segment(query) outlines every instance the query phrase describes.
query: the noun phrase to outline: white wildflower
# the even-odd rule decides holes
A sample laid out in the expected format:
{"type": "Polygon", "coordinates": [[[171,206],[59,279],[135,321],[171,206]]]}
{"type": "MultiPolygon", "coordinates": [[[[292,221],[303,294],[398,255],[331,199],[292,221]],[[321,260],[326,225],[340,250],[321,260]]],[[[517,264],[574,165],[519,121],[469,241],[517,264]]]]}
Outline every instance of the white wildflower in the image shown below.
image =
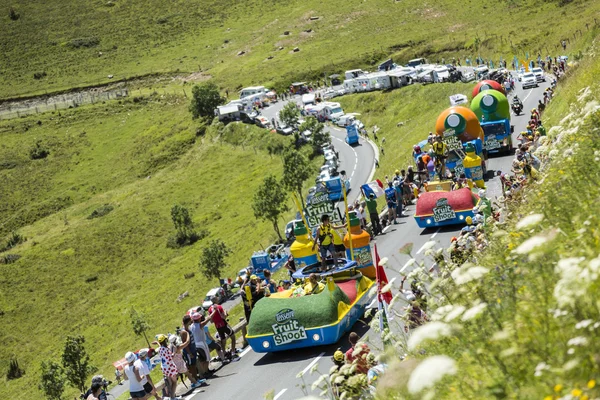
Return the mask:
{"type": "Polygon", "coordinates": [[[430,389],[422,398],[422,400],[434,400],[435,398],[435,391],[434,389],[430,389]]]}
{"type": "Polygon", "coordinates": [[[496,331],[492,336],[492,340],[497,341],[506,340],[510,338],[510,332],[506,330],[496,331]]]}
{"type": "Polygon", "coordinates": [[[438,242],[432,241],[428,241],[421,247],[421,251],[423,252],[433,248],[437,243],[438,242]]]}
{"type": "Polygon", "coordinates": [[[558,154],[558,150],[554,149],[552,150],[548,153],[548,157],[551,158],[553,158],[557,156],[558,154]]]}
{"type": "Polygon", "coordinates": [[[594,322],[593,329],[598,329],[596,328],[600,327],[600,322],[596,322],[595,324],[594,322]]]}
{"type": "Polygon", "coordinates": [[[381,293],[386,293],[390,291],[392,287],[392,283],[394,282],[395,278],[393,278],[381,289],[381,293]]]}
{"type": "Polygon", "coordinates": [[[453,305],[450,304],[448,305],[441,306],[436,309],[431,316],[431,320],[435,321],[444,319],[444,318],[448,313],[454,309],[453,305]]]}
{"type": "Polygon", "coordinates": [[[588,344],[588,340],[587,338],[582,336],[578,336],[578,337],[571,338],[567,343],[568,346],[585,346],[588,344]]]}
{"type": "Polygon", "coordinates": [[[452,271],[451,275],[457,285],[461,285],[469,282],[475,280],[479,279],[489,272],[487,268],[479,266],[471,266],[473,267],[466,266],[462,266],[452,271]]]}
{"type": "Polygon", "coordinates": [[[461,319],[463,321],[467,321],[473,319],[483,312],[487,306],[487,303],[481,303],[477,305],[476,305],[465,312],[461,319]]]}
{"type": "Polygon", "coordinates": [[[532,214],[523,218],[516,224],[516,228],[519,229],[524,229],[537,224],[543,220],[544,218],[543,214],[532,214]]]}
{"type": "Polygon", "coordinates": [[[583,297],[587,294],[587,290],[590,284],[592,275],[591,269],[582,264],[584,257],[572,257],[559,260],[555,269],[560,278],[554,287],[553,294],[559,305],[560,306],[572,306],[577,298],[583,297]]]}
{"type": "Polygon", "coordinates": [[[461,305],[458,305],[453,308],[453,310],[448,313],[444,319],[445,322],[450,322],[457,318],[465,311],[466,307],[465,307],[461,305]]]}
{"type": "Polygon", "coordinates": [[[305,372],[301,371],[296,375],[296,379],[297,377],[298,379],[303,377],[304,373],[305,372]]]}
{"type": "Polygon", "coordinates": [[[313,391],[317,389],[323,382],[328,376],[329,375],[324,374],[322,375],[321,375],[312,383],[311,388],[313,391]]]}
{"type": "Polygon", "coordinates": [[[386,257],[382,257],[384,258],[380,259],[379,266],[383,266],[387,264],[388,260],[388,258],[386,257]]]}
{"type": "Polygon", "coordinates": [[[576,329],[582,329],[587,327],[593,323],[594,321],[590,319],[585,319],[587,320],[583,320],[577,323],[575,326],[576,329]]]}
{"type": "Polygon", "coordinates": [[[408,382],[408,389],[411,394],[416,394],[424,389],[432,387],[446,375],[453,375],[457,373],[456,362],[451,358],[444,355],[436,355],[423,360],[412,372],[408,382]]]}
{"type": "Polygon", "coordinates": [[[413,258],[410,258],[405,265],[401,268],[400,272],[402,272],[407,268],[415,264],[416,262],[417,261],[413,258]]]}
{"type": "Polygon", "coordinates": [[[504,358],[509,357],[517,353],[518,353],[518,349],[515,347],[510,347],[500,352],[500,357],[504,358]]]}
{"type": "Polygon", "coordinates": [[[567,354],[569,355],[573,355],[575,353],[575,349],[574,348],[570,348],[567,350],[567,354]]]}
{"type": "Polygon", "coordinates": [[[436,339],[440,337],[447,336],[451,333],[451,329],[449,325],[439,321],[432,321],[415,329],[412,334],[408,339],[407,346],[409,350],[413,350],[421,343],[426,340],[432,339],[436,339]]]}
{"type": "Polygon", "coordinates": [[[575,368],[580,364],[580,360],[578,359],[573,359],[564,364],[562,368],[565,371],[569,371],[575,368]]]}
{"type": "Polygon", "coordinates": [[[329,373],[331,375],[338,371],[338,366],[336,365],[334,365],[330,368],[329,373]]]}
{"type": "Polygon", "coordinates": [[[319,366],[318,363],[315,363],[310,370],[310,374],[312,375],[313,373],[317,371],[319,366]]]}
{"type": "Polygon", "coordinates": [[[533,251],[533,250],[547,242],[547,237],[542,235],[537,235],[528,239],[516,248],[514,252],[518,254],[527,254],[533,251]]]}
{"type": "Polygon", "coordinates": [[[542,375],[543,371],[545,371],[550,370],[550,366],[544,362],[541,362],[536,366],[534,376],[538,377],[542,375]]]}

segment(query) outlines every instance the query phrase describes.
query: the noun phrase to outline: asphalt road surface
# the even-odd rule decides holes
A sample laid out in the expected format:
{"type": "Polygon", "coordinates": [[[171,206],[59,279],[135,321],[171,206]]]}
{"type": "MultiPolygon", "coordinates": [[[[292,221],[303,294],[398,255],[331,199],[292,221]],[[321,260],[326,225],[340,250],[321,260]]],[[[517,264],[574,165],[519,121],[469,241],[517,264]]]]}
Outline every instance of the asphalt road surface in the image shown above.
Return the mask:
{"type": "MultiPolygon", "coordinates": [[[[332,364],[330,357],[339,346],[344,351],[349,348],[346,335],[336,345],[303,349],[281,353],[265,354],[256,353],[249,348],[243,350],[240,361],[230,364],[219,370],[209,382],[210,386],[195,391],[186,398],[195,400],[206,399],[227,399],[242,398],[246,400],[262,400],[267,392],[273,391],[276,400],[284,400],[302,398],[305,394],[302,388],[303,381],[296,376],[303,371],[307,393],[318,396],[319,392],[311,392],[310,385],[319,375],[310,375],[310,371],[316,364],[321,373],[327,373],[332,364]]],[[[396,278],[396,288],[402,276],[408,274],[413,267],[404,267],[410,257],[399,253],[399,249],[407,243],[413,243],[413,255],[418,260],[424,260],[422,246],[430,240],[437,240],[442,247],[449,247],[450,238],[458,233],[460,226],[429,230],[420,229],[412,216],[399,219],[400,224],[388,226],[384,235],[379,236],[375,239],[380,255],[389,259],[386,269],[389,279],[396,278]]],[[[353,148],[343,143],[343,134],[334,129],[329,128],[340,156],[343,167],[351,177],[353,189],[350,198],[354,199],[359,193],[358,186],[366,182],[369,177],[375,156],[372,149],[367,143],[361,142],[361,146],[353,148]]],[[[517,136],[525,127],[528,121],[529,111],[537,106],[538,100],[542,98],[544,89],[550,85],[549,79],[537,88],[522,91],[520,83],[516,84],[516,92],[523,102],[525,115],[512,116],[512,123],[515,127],[513,137],[514,146],[518,144],[517,136]]],[[[488,162],[488,176],[495,176],[487,182],[487,192],[491,199],[502,195],[499,178],[494,175],[496,171],[510,172],[513,155],[491,157],[488,162]]],[[[352,329],[360,334],[368,334],[371,340],[378,335],[374,332],[370,332],[365,324],[358,322],[352,329]]],[[[280,103],[262,112],[270,119],[284,105],[280,103]]],[[[409,206],[406,211],[409,216],[414,213],[414,206],[409,206]]],[[[402,302],[397,302],[395,309],[401,313],[402,302]]],[[[423,133],[425,138],[427,128],[423,133]]]]}

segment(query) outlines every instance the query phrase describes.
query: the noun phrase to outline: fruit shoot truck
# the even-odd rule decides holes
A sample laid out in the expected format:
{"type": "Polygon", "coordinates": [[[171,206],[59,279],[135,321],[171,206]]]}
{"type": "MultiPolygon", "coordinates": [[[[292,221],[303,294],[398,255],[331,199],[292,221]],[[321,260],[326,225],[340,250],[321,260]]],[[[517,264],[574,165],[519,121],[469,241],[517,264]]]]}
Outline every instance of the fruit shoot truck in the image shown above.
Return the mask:
{"type": "Polygon", "coordinates": [[[502,92],[492,89],[480,91],[471,102],[471,109],[476,115],[484,132],[484,149],[488,153],[495,153],[499,152],[506,153],[510,153],[512,149],[512,135],[514,128],[510,122],[510,108],[508,100],[502,92]]]}
{"type": "Polygon", "coordinates": [[[481,157],[483,174],[486,175],[486,161],[484,155],[483,139],[484,137],[482,128],[476,116],[470,109],[460,106],[453,106],[443,111],[438,117],[436,124],[436,134],[442,137],[447,146],[448,152],[448,157],[445,164],[447,169],[453,172],[455,176],[459,176],[466,171],[463,162],[465,155],[465,146],[470,143],[475,149],[475,153],[481,157]]]}

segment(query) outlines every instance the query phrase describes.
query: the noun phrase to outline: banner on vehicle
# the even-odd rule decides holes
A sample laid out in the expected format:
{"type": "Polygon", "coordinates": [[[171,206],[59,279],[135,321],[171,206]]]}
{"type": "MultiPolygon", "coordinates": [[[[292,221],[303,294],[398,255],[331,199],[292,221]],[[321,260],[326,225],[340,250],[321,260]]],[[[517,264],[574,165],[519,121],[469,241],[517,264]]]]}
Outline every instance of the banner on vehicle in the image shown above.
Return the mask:
{"type": "Polygon", "coordinates": [[[436,205],[433,209],[433,217],[435,222],[440,222],[456,218],[456,215],[453,209],[448,203],[448,198],[442,198],[437,200],[436,205]]]}
{"type": "Polygon", "coordinates": [[[294,341],[305,339],[307,338],[306,331],[304,327],[300,325],[299,321],[295,318],[293,309],[284,309],[275,314],[276,323],[272,325],[273,333],[274,333],[273,338],[276,346],[278,346],[290,343],[294,341]]]}
{"type": "Polygon", "coordinates": [[[314,228],[319,226],[321,222],[321,217],[325,214],[329,215],[331,223],[341,223],[342,217],[339,209],[335,207],[334,203],[330,201],[328,193],[316,193],[304,209],[304,214],[309,228],[314,228]]]}

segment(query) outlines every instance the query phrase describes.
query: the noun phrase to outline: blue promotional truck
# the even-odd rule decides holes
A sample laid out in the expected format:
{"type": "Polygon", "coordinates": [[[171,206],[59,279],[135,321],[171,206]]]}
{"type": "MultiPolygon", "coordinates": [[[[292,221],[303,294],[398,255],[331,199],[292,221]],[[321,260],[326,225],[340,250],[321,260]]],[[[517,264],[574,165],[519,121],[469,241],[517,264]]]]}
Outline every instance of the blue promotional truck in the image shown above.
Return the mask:
{"type": "Polygon", "coordinates": [[[351,124],[347,126],[346,127],[346,143],[347,143],[351,146],[358,144],[359,141],[359,137],[358,128],[355,124],[351,124]]]}
{"type": "Polygon", "coordinates": [[[488,153],[495,153],[499,152],[508,153],[512,150],[512,135],[514,128],[510,123],[510,109],[508,100],[504,94],[496,90],[482,90],[478,95],[474,97],[471,103],[471,109],[476,115],[484,132],[484,150],[488,153]]]}

